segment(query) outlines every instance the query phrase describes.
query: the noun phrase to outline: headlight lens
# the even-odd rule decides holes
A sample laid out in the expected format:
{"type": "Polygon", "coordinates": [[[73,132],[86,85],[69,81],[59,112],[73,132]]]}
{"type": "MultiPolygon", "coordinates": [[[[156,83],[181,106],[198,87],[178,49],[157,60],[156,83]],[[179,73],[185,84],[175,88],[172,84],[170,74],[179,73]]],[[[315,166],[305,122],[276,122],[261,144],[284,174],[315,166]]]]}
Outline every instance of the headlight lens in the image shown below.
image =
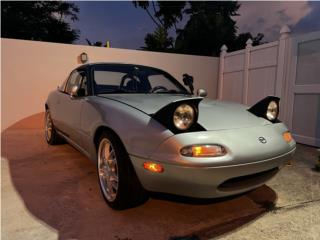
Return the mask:
{"type": "Polygon", "coordinates": [[[217,157],[225,155],[227,153],[226,149],[222,146],[213,144],[208,144],[204,145],[194,145],[183,147],[180,151],[181,155],[191,157],[217,157]]]}
{"type": "Polygon", "coordinates": [[[275,101],[271,101],[268,106],[266,115],[269,120],[272,121],[276,119],[278,115],[279,109],[278,110],[278,105],[275,101]]]}
{"type": "Polygon", "coordinates": [[[173,122],[176,128],[180,130],[185,130],[189,128],[193,123],[195,118],[195,111],[193,107],[187,104],[183,104],[176,108],[175,112],[174,110],[173,118],[173,122]]]}

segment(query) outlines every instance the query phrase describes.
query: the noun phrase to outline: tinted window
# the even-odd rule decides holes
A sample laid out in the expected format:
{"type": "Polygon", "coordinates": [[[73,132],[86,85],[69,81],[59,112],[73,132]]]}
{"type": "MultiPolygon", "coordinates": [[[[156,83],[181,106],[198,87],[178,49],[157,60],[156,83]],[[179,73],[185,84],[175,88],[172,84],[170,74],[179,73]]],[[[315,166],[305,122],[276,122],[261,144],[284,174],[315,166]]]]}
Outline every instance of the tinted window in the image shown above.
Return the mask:
{"type": "Polygon", "coordinates": [[[175,87],[174,83],[170,81],[167,81],[165,76],[162,74],[156,74],[154,75],[150,75],[148,76],[148,80],[151,86],[151,88],[156,88],[158,86],[163,86],[168,89],[174,89],[175,87]]]}
{"type": "Polygon", "coordinates": [[[98,85],[102,85],[106,84],[106,82],[111,86],[119,86],[121,83],[122,78],[126,75],[126,73],[120,72],[108,71],[100,70],[96,70],[95,72],[94,70],[94,75],[95,83],[98,85]]]}
{"type": "Polygon", "coordinates": [[[188,94],[187,90],[176,80],[172,76],[165,72],[161,70],[153,68],[141,66],[125,65],[102,65],[100,66],[95,66],[93,72],[93,81],[94,89],[96,94],[109,93],[179,93],[188,94]]]}

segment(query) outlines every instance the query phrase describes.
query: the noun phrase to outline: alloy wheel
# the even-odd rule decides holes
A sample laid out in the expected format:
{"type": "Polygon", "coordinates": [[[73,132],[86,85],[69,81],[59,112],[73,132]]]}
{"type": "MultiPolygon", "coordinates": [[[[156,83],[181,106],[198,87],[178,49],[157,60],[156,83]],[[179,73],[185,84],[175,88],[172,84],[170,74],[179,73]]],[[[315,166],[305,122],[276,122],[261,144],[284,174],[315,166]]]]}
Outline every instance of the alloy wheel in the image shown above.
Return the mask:
{"type": "Polygon", "coordinates": [[[116,199],[118,190],[118,167],[117,160],[115,152],[115,150],[112,144],[107,138],[103,138],[100,142],[99,146],[98,155],[98,171],[100,183],[103,193],[107,199],[108,201],[112,202],[116,199]]]}

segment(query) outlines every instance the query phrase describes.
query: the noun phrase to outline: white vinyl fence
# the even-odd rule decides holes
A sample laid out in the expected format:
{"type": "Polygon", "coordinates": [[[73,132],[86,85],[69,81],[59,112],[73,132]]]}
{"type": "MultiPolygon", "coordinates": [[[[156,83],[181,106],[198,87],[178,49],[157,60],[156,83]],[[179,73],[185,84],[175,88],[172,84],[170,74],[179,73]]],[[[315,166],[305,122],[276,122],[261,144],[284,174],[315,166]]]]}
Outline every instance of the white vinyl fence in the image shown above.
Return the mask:
{"type": "Polygon", "coordinates": [[[290,36],[290,29],[285,25],[280,32],[280,37],[278,41],[268,43],[253,47],[251,39],[248,39],[245,49],[233,52],[227,53],[227,46],[222,46],[221,51],[219,69],[218,92],[218,98],[223,100],[239,102],[250,106],[268,95],[273,95],[281,98],[280,107],[280,119],[285,122],[293,133],[295,138],[298,142],[316,146],[320,146],[320,31],[298,36],[290,36]]]}

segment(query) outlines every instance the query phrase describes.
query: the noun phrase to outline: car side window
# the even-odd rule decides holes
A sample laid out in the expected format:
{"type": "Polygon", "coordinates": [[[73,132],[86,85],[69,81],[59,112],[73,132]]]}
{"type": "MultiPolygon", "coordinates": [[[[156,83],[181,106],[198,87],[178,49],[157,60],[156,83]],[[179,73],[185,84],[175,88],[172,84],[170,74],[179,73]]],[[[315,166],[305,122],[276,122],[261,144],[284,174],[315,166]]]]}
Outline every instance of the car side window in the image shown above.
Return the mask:
{"type": "Polygon", "coordinates": [[[86,75],[84,71],[76,71],[72,73],[68,81],[65,91],[67,94],[71,94],[72,89],[74,86],[78,86],[79,88],[84,89],[85,94],[86,96],[88,92],[87,87],[87,79],[86,75]]]}
{"type": "Polygon", "coordinates": [[[77,71],[74,71],[70,76],[66,86],[65,91],[67,94],[71,94],[72,87],[76,85],[77,85],[77,79],[78,75],[79,75],[77,71]]]}

